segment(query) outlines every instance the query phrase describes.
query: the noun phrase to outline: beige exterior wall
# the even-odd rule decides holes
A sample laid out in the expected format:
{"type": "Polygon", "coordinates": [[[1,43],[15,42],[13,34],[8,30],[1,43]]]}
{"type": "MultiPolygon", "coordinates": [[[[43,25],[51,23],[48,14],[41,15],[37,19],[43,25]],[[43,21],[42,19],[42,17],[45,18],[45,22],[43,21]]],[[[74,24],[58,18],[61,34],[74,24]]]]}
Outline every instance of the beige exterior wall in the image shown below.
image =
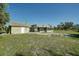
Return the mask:
{"type": "Polygon", "coordinates": [[[25,28],[25,33],[28,33],[30,30],[29,26],[28,28],[25,28]]]}
{"type": "Polygon", "coordinates": [[[11,33],[16,34],[24,33],[28,33],[29,31],[29,27],[11,27],[11,33]]]}

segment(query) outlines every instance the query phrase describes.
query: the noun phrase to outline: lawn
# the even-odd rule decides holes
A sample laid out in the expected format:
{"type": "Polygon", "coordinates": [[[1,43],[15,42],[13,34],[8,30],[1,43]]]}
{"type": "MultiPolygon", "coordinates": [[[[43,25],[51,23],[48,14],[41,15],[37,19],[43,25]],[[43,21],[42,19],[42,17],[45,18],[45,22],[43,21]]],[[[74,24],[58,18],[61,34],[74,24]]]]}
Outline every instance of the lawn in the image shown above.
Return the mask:
{"type": "Polygon", "coordinates": [[[70,30],[52,30],[56,33],[60,33],[67,34],[79,34],[79,32],[70,30]]]}
{"type": "Polygon", "coordinates": [[[65,56],[69,55],[67,56],[74,55],[79,55],[79,38],[73,38],[65,37],[57,35],[53,35],[49,36],[50,35],[44,35],[30,34],[17,34],[15,35],[6,35],[0,36],[0,55],[3,56],[65,56]]]}

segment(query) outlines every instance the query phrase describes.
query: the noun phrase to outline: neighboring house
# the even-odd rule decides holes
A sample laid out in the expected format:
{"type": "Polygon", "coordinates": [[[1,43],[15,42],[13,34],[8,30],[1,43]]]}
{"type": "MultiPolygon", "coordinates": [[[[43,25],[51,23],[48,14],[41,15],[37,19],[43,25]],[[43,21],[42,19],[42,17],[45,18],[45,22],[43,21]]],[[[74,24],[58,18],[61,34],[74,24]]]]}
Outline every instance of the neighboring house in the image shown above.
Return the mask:
{"type": "Polygon", "coordinates": [[[30,30],[30,32],[53,32],[53,27],[49,25],[41,25],[33,24],[35,25],[31,25],[30,30]]]}
{"type": "Polygon", "coordinates": [[[13,34],[17,34],[28,33],[30,29],[29,26],[21,24],[16,23],[12,23],[9,27],[8,29],[8,33],[13,34]]]}

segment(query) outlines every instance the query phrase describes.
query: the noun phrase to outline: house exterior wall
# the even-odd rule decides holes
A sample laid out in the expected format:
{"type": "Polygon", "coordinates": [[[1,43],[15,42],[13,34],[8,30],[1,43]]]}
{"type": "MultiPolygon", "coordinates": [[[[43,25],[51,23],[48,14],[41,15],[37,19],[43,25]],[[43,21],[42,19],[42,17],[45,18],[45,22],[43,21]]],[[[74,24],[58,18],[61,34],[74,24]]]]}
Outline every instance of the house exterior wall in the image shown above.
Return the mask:
{"type": "Polygon", "coordinates": [[[21,33],[25,33],[25,27],[21,27],[21,33]]]}
{"type": "Polygon", "coordinates": [[[28,33],[29,32],[29,28],[27,27],[11,27],[11,33],[16,34],[24,33],[28,33]]]}
{"type": "Polygon", "coordinates": [[[29,28],[25,28],[25,33],[26,33],[30,32],[30,28],[28,27],[29,28]]]}

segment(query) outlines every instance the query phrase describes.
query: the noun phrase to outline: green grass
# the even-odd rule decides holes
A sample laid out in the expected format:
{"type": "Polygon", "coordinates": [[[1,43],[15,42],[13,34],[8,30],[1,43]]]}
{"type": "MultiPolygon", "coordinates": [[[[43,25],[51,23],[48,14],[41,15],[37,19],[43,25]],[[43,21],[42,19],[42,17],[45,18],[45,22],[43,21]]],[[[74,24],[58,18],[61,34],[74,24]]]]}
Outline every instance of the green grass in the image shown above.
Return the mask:
{"type": "Polygon", "coordinates": [[[29,34],[19,34],[15,35],[8,35],[0,36],[0,55],[5,56],[14,56],[18,55],[29,56],[38,56],[36,55],[40,56],[38,55],[43,56],[58,56],[56,55],[60,56],[73,55],[79,55],[79,39],[78,41],[79,38],[73,38],[75,39],[71,38],[67,38],[60,36],[55,35],[47,36],[43,35],[29,34]]]}
{"type": "Polygon", "coordinates": [[[79,32],[74,31],[70,30],[54,30],[55,33],[59,33],[68,34],[79,34],[79,32]]]}

